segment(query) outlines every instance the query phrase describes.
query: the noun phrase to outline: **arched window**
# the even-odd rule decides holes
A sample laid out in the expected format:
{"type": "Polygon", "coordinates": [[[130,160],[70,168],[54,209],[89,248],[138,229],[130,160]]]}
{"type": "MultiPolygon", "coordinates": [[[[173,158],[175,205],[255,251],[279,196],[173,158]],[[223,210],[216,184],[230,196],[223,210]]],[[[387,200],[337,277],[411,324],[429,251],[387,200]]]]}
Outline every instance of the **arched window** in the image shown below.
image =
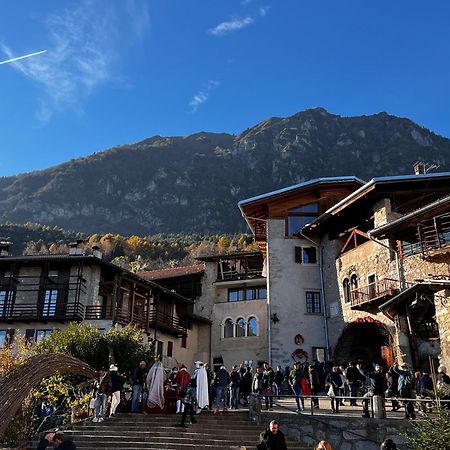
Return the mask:
{"type": "Polygon", "coordinates": [[[347,278],[346,277],[343,281],[343,291],[344,299],[345,303],[351,302],[350,301],[351,297],[350,290],[350,280],[347,278]]]}
{"type": "Polygon", "coordinates": [[[231,338],[234,336],[233,329],[233,322],[231,319],[227,319],[224,324],[224,338],[231,338]]]}
{"type": "Polygon", "coordinates": [[[257,336],[258,334],[258,328],[257,319],[254,317],[250,317],[248,321],[247,330],[247,336],[257,336]]]}
{"type": "Polygon", "coordinates": [[[246,330],[246,324],[244,319],[243,318],[239,318],[236,322],[236,331],[235,336],[238,337],[243,337],[247,334],[245,332],[246,330]]]}

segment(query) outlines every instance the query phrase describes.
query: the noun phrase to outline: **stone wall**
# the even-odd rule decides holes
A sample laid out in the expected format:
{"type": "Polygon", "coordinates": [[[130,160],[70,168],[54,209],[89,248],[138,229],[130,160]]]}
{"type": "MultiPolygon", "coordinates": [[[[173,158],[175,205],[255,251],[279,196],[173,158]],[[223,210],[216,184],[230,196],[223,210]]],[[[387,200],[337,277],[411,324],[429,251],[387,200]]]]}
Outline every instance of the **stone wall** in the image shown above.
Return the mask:
{"type": "MultiPolygon", "coordinates": [[[[322,240],[324,260],[323,272],[324,276],[325,292],[328,308],[330,344],[334,347],[345,324],[352,322],[363,317],[369,317],[377,320],[385,324],[391,332],[394,338],[394,349],[397,356],[407,355],[405,359],[411,364],[409,341],[407,334],[406,320],[400,320],[397,325],[385,315],[380,312],[371,314],[367,312],[352,310],[350,302],[346,302],[343,290],[343,282],[345,278],[350,278],[352,274],[356,274],[358,278],[358,287],[368,286],[369,275],[376,275],[377,280],[389,279],[401,280],[408,286],[415,283],[419,280],[441,275],[450,276],[450,260],[449,256],[426,258],[420,255],[413,255],[397,261],[394,255],[385,246],[373,241],[368,241],[338,257],[339,251],[342,245],[337,239],[331,240],[326,235],[322,240]],[[335,263],[333,268],[333,259],[335,263]]],[[[417,339],[417,346],[422,359],[426,359],[427,355],[440,355],[440,361],[450,366],[450,290],[441,290],[435,295],[436,318],[439,327],[440,339],[440,347],[438,341],[423,340],[417,339]]],[[[375,226],[380,226],[387,222],[397,218],[398,214],[391,212],[389,200],[381,200],[374,205],[374,216],[375,226]]],[[[389,242],[386,240],[381,243],[388,246],[389,242]]]]}
{"type": "Polygon", "coordinates": [[[262,431],[272,419],[279,422],[281,431],[287,436],[295,439],[308,447],[312,448],[321,440],[326,440],[332,444],[333,449],[346,450],[379,450],[381,442],[390,437],[401,449],[406,448],[404,435],[412,432],[412,427],[409,421],[401,419],[390,420],[386,419],[368,419],[338,416],[329,417],[323,416],[313,416],[305,414],[261,412],[261,401],[258,396],[252,395],[250,399],[250,419],[260,424],[262,431]]]}

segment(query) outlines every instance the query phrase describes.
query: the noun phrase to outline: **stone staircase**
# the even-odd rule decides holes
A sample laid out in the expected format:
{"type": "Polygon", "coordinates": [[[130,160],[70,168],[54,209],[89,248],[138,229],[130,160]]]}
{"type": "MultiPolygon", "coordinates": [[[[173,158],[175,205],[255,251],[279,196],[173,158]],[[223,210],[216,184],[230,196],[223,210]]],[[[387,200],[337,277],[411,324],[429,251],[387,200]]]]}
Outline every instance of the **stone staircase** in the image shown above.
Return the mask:
{"type": "MultiPolygon", "coordinates": [[[[73,440],[79,450],[101,450],[105,449],[124,450],[151,449],[169,450],[188,449],[206,449],[210,450],[227,449],[237,450],[243,447],[254,450],[258,441],[259,434],[267,424],[259,426],[249,421],[247,411],[231,411],[215,415],[210,412],[203,412],[199,415],[196,415],[197,423],[184,428],[176,427],[180,422],[180,415],[156,415],[120,414],[101,423],[94,423],[90,421],[85,421],[75,425],[65,431],[73,440]]],[[[305,446],[295,441],[287,439],[288,450],[307,450],[305,446]]],[[[36,443],[30,448],[36,448],[36,443]]]]}

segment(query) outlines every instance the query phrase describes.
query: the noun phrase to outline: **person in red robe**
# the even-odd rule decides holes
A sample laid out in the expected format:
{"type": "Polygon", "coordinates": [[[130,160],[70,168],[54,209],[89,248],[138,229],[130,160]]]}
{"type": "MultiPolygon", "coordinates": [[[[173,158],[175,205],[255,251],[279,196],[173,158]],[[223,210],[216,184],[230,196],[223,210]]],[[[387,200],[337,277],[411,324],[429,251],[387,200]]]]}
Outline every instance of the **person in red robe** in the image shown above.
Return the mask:
{"type": "Polygon", "coordinates": [[[182,400],[179,394],[182,389],[187,387],[192,376],[188,372],[186,367],[184,364],[180,364],[178,372],[176,376],[176,383],[177,385],[176,390],[177,408],[176,413],[182,413],[184,409],[184,404],[183,406],[182,400]]]}

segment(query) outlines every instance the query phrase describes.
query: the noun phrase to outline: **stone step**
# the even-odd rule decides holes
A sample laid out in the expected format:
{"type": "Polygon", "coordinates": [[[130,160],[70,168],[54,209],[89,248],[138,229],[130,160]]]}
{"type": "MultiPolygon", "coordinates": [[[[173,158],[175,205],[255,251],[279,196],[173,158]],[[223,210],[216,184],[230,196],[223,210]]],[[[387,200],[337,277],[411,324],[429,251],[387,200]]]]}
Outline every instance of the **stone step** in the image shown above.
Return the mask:
{"type": "MultiPolygon", "coordinates": [[[[172,427],[168,427],[158,430],[148,431],[124,429],[118,430],[114,428],[109,430],[105,428],[101,429],[93,427],[85,427],[84,429],[68,430],[67,429],[66,434],[76,436],[94,435],[109,436],[133,436],[138,435],[143,437],[162,436],[180,431],[180,428],[172,427]]],[[[227,430],[222,430],[218,431],[213,429],[207,430],[197,427],[188,425],[188,428],[183,432],[188,432],[194,436],[197,435],[207,436],[216,435],[224,436],[235,435],[238,431],[240,436],[255,436],[255,433],[260,433],[260,428],[256,429],[240,430],[233,429],[227,430]]]]}
{"type": "MultiPolygon", "coordinates": [[[[70,426],[64,431],[74,440],[78,450],[137,450],[144,449],[177,450],[203,449],[207,450],[230,449],[238,450],[242,447],[253,450],[256,446],[260,432],[264,429],[264,425],[257,425],[249,420],[247,411],[215,414],[204,412],[196,417],[197,423],[184,428],[177,427],[181,420],[181,415],[159,415],[119,414],[100,423],[92,422],[92,418],[70,426]]],[[[304,445],[289,438],[287,441],[289,450],[307,450],[304,445]]],[[[36,448],[37,442],[33,442],[30,450],[36,448]]]]}

